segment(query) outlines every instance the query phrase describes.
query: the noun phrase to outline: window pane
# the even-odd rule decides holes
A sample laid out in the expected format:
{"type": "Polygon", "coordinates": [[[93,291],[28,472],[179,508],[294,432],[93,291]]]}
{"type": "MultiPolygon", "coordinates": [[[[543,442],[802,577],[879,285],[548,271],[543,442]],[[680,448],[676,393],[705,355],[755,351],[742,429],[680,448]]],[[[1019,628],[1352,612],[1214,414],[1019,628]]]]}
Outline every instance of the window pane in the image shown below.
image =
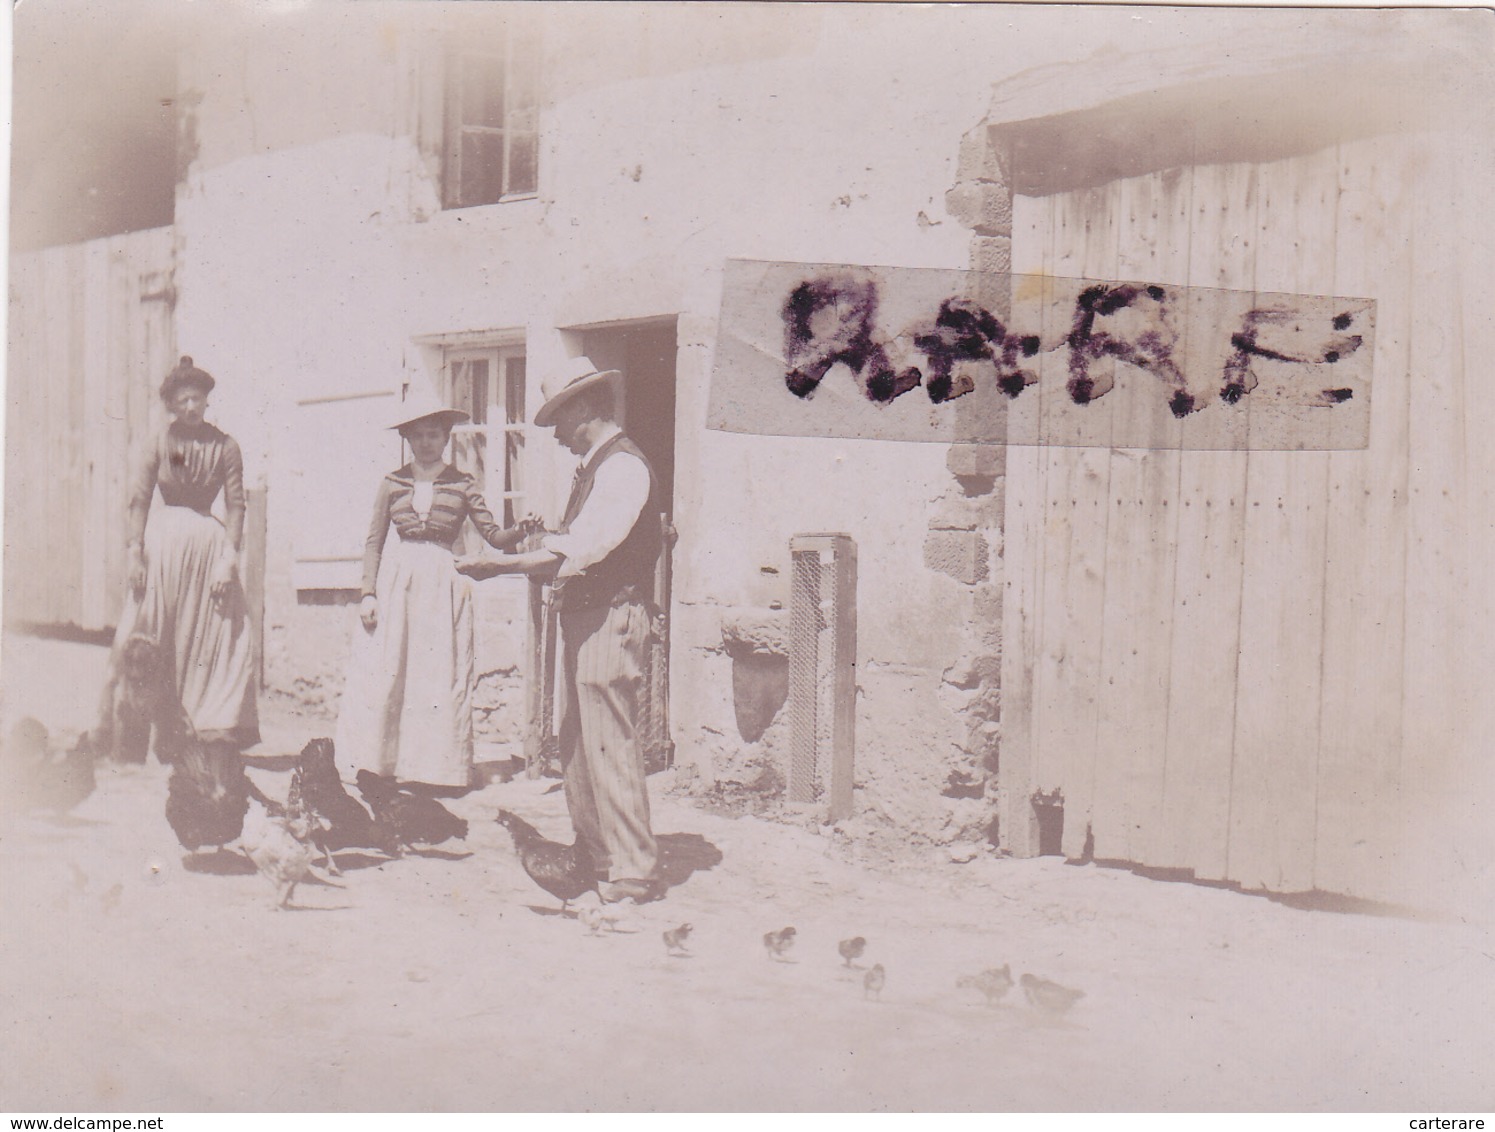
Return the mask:
{"type": "Polygon", "coordinates": [[[469,359],[458,358],[451,361],[451,403],[454,408],[465,410],[471,415],[473,423],[485,423],[486,411],[490,385],[488,360],[483,358],[469,359]]]}
{"type": "MultiPolygon", "coordinates": [[[[522,356],[510,356],[504,360],[504,418],[511,426],[522,426],[525,418],[526,359],[522,356]]],[[[525,435],[521,427],[506,431],[504,438],[505,456],[505,491],[523,493],[523,452],[525,435]]],[[[506,522],[511,525],[523,514],[523,500],[508,499],[505,504],[506,522]]]]}
{"type": "Polygon", "coordinates": [[[510,166],[506,192],[512,194],[537,192],[537,135],[532,132],[510,132],[510,166]]]}
{"type": "Polygon", "coordinates": [[[462,82],[461,89],[461,126],[503,127],[504,123],[505,103],[505,87],[502,60],[495,56],[463,55],[461,61],[462,82]]]}
{"type": "Polygon", "coordinates": [[[531,43],[516,43],[511,54],[510,70],[508,85],[509,109],[511,114],[523,108],[530,108],[538,105],[538,52],[531,43]]]}
{"type": "Polygon", "coordinates": [[[502,180],[503,138],[501,134],[484,134],[464,133],[461,140],[460,203],[464,205],[496,203],[503,193],[502,180]]]}
{"type": "Polygon", "coordinates": [[[525,403],[526,359],[522,357],[509,357],[505,362],[504,420],[508,424],[523,424],[525,420],[525,403]]]}
{"type": "Polygon", "coordinates": [[[453,465],[460,470],[472,475],[481,491],[485,483],[486,451],[486,434],[481,430],[461,426],[453,431],[452,441],[453,465]]]}

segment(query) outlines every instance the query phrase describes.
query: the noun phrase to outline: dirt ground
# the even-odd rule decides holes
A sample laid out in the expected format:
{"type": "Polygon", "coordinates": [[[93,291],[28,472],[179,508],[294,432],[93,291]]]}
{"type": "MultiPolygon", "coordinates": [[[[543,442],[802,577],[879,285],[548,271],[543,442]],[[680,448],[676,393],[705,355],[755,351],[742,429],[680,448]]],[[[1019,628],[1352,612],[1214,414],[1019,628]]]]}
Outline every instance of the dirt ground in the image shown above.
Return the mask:
{"type": "MultiPolygon", "coordinates": [[[[962,865],[924,849],[894,860],[854,838],[757,817],[708,812],[669,790],[671,771],[650,779],[671,888],[662,901],[631,910],[615,932],[594,936],[526,878],[493,814],[502,806],[526,816],[550,836],[570,839],[563,799],[554,780],[501,780],[450,804],[472,823],[468,841],[396,860],[345,852],[341,880],[298,888],[292,911],[274,911],[270,885],[237,858],[185,859],[163,817],[163,768],[104,769],[96,793],[67,817],[27,816],[0,825],[0,1110],[52,1112],[523,1110],[1172,1110],[1487,1111],[1495,1107],[1495,929],[1487,910],[1443,921],[1307,910],[1221,889],[1145,879],[1126,870],[986,856],[962,865]],[[1037,1015],[1017,990],[993,1008],[955,978],[1006,963],[1086,992],[1063,1021],[1037,1015]],[[786,962],[768,958],[762,933],[792,924],[799,936],[786,962]],[[836,943],[857,934],[870,941],[857,970],[844,967],[836,943]],[[667,955],[660,932],[692,923],[688,956],[667,955]],[[888,974],[880,999],[865,995],[862,971],[879,962],[888,974]]],[[[55,730],[78,725],[91,709],[102,650],[9,638],[3,724],[33,713],[55,730]]],[[[328,725],[269,704],[266,747],[292,752],[328,725]]],[[[256,769],[266,792],[285,792],[287,770],[256,769]]]]}

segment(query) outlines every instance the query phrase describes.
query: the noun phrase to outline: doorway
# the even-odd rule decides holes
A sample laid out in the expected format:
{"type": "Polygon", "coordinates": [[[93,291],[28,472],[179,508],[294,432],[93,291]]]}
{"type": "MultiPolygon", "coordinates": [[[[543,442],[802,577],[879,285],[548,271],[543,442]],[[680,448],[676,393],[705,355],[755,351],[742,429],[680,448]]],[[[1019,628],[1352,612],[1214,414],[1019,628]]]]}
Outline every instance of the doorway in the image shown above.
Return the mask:
{"type": "MultiPolygon", "coordinates": [[[[644,518],[661,524],[665,547],[656,576],[652,602],[654,617],[645,675],[645,689],[638,722],[638,741],[649,774],[673,765],[674,745],[670,736],[668,705],[670,631],[674,497],[677,319],[672,315],[667,317],[567,329],[564,334],[574,353],[582,353],[601,369],[619,369],[623,375],[619,423],[648,459],[656,477],[658,513],[644,518]]],[[[541,669],[551,674],[553,665],[541,669]]],[[[552,689],[546,689],[547,703],[552,689]]]]}

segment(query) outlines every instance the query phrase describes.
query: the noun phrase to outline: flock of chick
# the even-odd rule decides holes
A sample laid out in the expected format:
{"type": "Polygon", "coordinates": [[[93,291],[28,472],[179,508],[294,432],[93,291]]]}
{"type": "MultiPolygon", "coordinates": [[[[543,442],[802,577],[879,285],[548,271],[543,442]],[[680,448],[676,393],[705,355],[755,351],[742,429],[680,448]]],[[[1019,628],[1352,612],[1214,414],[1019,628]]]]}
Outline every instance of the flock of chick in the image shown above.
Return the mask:
{"type": "MultiPolygon", "coordinates": [[[[176,696],[151,680],[153,642],[127,641],[121,697],[141,719],[155,724],[157,756],[171,765],[164,815],[183,848],[193,853],[237,845],[275,889],[275,908],[288,908],[297,885],[312,877],[319,862],[329,875],[340,875],[334,851],[369,848],[392,858],[411,850],[467,837],[469,825],[434,799],[386,777],[361,769],[354,778],[362,803],[347,792],[337,769],[332,739],[311,739],[297,758],[284,804],[266,796],[251,782],[235,749],[200,740],[176,696]]],[[[54,752],[45,726],[27,717],[14,727],[0,769],[0,806],[66,813],[93,793],[98,742],[86,733],[69,752],[54,752]]],[[[561,913],[567,913],[571,902],[598,890],[599,870],[583,845],[552,842],[517,814],[499,809],[496,820],[510,832],[522,869],[538,886],[561,901],[561,913]]],[[[1015,982],[1008,965],[957,978],[956,987],[981,992],[990,1007],[998,1007],[1014,985],[1021,985],[1029,1005],[1042,1016],[1061,1018],[1085,993],[1028,973],[1015,982]]],[[[578,907],[576,916],[592,935],[618,930],[626,913],[601,902],[578,907]]],[[[768,959],[787,963],[799,933],[788,925],[761,937],[768,959]]],[[[661,932],[667,956],[687,958],[693,925],[684,923],[661,932]]],[[[882,962],[863,972],[863,997],[879,998],[888,978],[882,962]]],[[[867,939],[859,936],[839,941],[838,952],[849,969],[866,953],[867,939]]]]}
{"type": "MultiPolygon", "coordinates": [[[[1026,972],[1019,981],[1029,1005],[1041,1015],[1051,1018],[1063,1017],[1085,993],[1026,972]]],[[[957,977],[956,988],[980,990],[990,1007],[997,1007],[1015,984],[1008,964],[973,975],[957,977]]],[[[789,953],[796,943],[798,933],[795,927],[788,926],[764,934],[762,941],[769,960],[789,962],[789,953]]],[[[691,924],[684,923],[661,934],[669,956],[685,956],[689,954],[686,942],[693,929],[691,924]]],[[[876,963],[864,972],[862,979],[864,998],[879,999],[888,978],[883,963],[876,963]]],[[[866,937],[858,936],[838,941],[838,951],[846,968],[857,968],[856,961],[866,953],[866,937]]]]}
{"type": "MultiPolygon", "coordinates": [[[[578,843],[567,845],[546,839],[535,827],[514,813],[501,809],[496,819],[510,831],[524,872],[540,887],[561,901],[561,914],[568,913],[570,904],[596,889],[596,871],[585,847],[578,843]]],[[[956,988],[979,990],[991,1007],[999,1006],[1014,985],[1021,985],[1028,1004],[1041,1015],[1050,1018],[1062,1018],[1085,993],[1027,972],[1015,982],[1008,965],[957,978],[956,988]]],[[[602,903],[579,905],[576,916],[591,936],[619,930],[625,915],[602,903]]],[[[768,959],[786,963],[799,935],[794,926],[786,926],[761,937],[768,959]]],[[[665,930],[660,934],[668,956],[682,958],[691,955],[688,942],[694,928],[687,922],[665,930]]],[[[866,998],[879,999],[888,977],[883,963],[877,963],[863,973],[863,993],[866,998]]],[[[867,938],[858,936],[839,941],[838,952],[849,969],[867,952],[867,938]]]]}

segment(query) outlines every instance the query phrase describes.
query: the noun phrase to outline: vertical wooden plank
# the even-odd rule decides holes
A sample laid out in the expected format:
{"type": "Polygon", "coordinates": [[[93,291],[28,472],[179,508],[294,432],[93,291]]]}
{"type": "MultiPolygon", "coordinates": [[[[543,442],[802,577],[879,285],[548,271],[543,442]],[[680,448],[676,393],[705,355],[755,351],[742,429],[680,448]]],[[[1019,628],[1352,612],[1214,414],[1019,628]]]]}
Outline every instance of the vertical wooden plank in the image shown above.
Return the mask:
{"type": "Polygon", "coordinates": [[[1495,176],[1495,155],[1485,143],[1488,96],[1470,100],[1463,123],[1463,143],[1455,150],[1447,208],[1461,221],[1456,267],[1458,283],[1456,319],[1462,349],[1458,355],[1464,386],[1464,481],[1460,488],[1465,507],[1465,559],[1469,586],[1458,599],[1468,627],[1464,686],[1475,694],[1463,736],[1463,759],[1451,769],[1459,781],[1457,794],[1444,794],[1449,846],[1445,878],[1451,888],[1441,902],[1443,907],[1490,906],[1495,902],[1495,879],[1489,865],[1495,858],[1495,833],[1488,819],[1488,803],[1495,794],[1495,770],[1487,753],[1495,747],[1495,699],[1479,693],[1487,674],[1495,670],[1495,635],[1485,630],[1495,623],[1495,588],[1483,581],[1495,575],[1495,446],[1487,442],[1495,430],[1495,406],[1489,396],[1488,358],[1495,357],[1495,321],[1490,318],[1488,294],[1495,254],[1495,219],[1483,205],[1495,176]]]}
{"type": "Polygon", "coordinates": [[[62,569],[66,577],[66,590],[63,598],[66,623],[82,626],[85,622],[84,594],[88,584],[86,529],[89,515],[86,497],[87,425],[89,418],[86,379],[91,359],[91,307],[98,299],[98,287],[92,283],[94,259],[99,259],[96,242],[69,246],[68,285],[71,294],[69,335],[72,361],[68,371],[67,398],[63,425],[68,437],[66,500],[67,523],[62,533],[62,569]]]}
{"type": "Polygon", "coordinates": [[[73,553],[78,561],[77,622],[83,629],[102,629],[106,557],[104,538],[110,474],[104,461],[107,418],[103,411],[105,387],[110,369],[109,300],[110,283],[121,241],[117,238],[93,240],[81,246],[81,277],[75,281],[82,294],[82,331],[83,347],[78,383],[81,393],[77,415],[72,421],[81,473],[72,486],[77,498],[79,525],[70,532],[73,553]]]}
{"type": "MultiPolygon", "coordinates": [[[[1490,625],[1471,625],[1471,585],[1490,585],[1490,578],[1471,578],[1467,555],[1470,518],[1467,490],[1469,458],[1465,446],[1465,417],[1472,406],[1479,412],[1489,397],[1466,392],[1461,317],[1464,304],[1457,267],[1462,233],[1470,223],[1456,210],[1481,208],[1474,193],[1459,200],[1458,148],[1469,141],[1441,128],[1425,135],[1427,144],[1415,159],[1419,173],[1412,255],[1411,394],[1409,404],[1408,522],[1405,597],[1402,781],[1402,848],[1415,866],[1402,880],[1409,888],[1449,867],[1449,799],[1471,786],[1459,773],[1488,765],[1488,750],[1479,761],[1470,757],[1476,696],[1488,696],[1488,672],[1470,672],[1474,633],[1489,633],[1490,625]]],[[[1487,373],[1488,359],[1479,358],[1476,373],[1487,373]]]]}
{"type": "MultiPolygon", "coordinates": [[[[1102,663],[1097,741],[1096,852],[1154,864],[1154,845],[1161,839],[1170,671],[1179,457],[1178,421],[1156,414],[1168,397],[1155,376],[1122,365],[1118,376],[1116,422],[1118,439],[1151,439],[1151,447],[1113,448],[1110,461],[1102,663]]],[[[1143,282],[1186,283],[1189,259],[1190,179],[1175,171],[1120,181],[1118,278],[1143,282]]]]}
{"type": "MultiPolygon", "coordinates": [[[[1043,561],[1043,499],[1048,453],[1032,442],[1036,428],[1036,389],[1030,390],[1009,404],[1009,443],[1006,458],[1003,570],[1004,576],[1001,694],[1001,749],[998,774],[1000,844],[1019,857],[1038,853],[1038,830],[1030,798],[1038,785],[1037,739],[1035,725],[1035,662],[1043,561]]],[[[1053,198],[1016,197],[1014,201],[1012,260],[1015,276],[1035,276],[1047,270],[1053,198]]],[[[1028,278],[1014,279],[1017,289],[1031,284],[1028,278]]]]}
{"type": "Polygon", "coordinates": [[[50,515],[52,521],[35,526],[34,533],[42,552],[37,561],[41,594],[37,612],[39,619],[54,624],[65,619],[66,611],[61,599],[64,568],[59,564],[56,570],[40,568],[42,563],[56,563],[64,548],[60,537],[67,524],[65,480],[69,474],[66,429],[66,388],[73,359],[69,348],[70,296],[68,291],[66,249],[57,249],[44,260],[44,299],[47,363],[36,379],[42,391],[39,440],[45,451],[44,465],[52,474],[34,476],[36,501],[41,505],[40,515],[50,515]]]}
{"type": "Polygon", "coordinates": [[[1329,500],[1314,885],[1322,890],[1374,898],[1391,897],[1386,881],[1393,865],[1402,725],[1403,648],[1412,269],[1405,139],[1394,135],[1340,146],[1340,197],[1335,256],[1335,292],[1377,300],[1369,447],[1329,455],[1329,500]]]}
{"type": "MultiPolygon", "coordinates": [[[[1073,858],[1083,853],[1091,823],[1095,768],[1094,760],[1105,564],[1105,498],[1109,461],[1107,448],[1063,446],[1061,441],[1079,439],[1095,426],[1083,414],[1096,409],[1109,414],[1103,403],[1075,406],[1058,376],[1046,371],[1040,383],[1047,458],[1041,611],[1038,625],[1035,722],[1040,760],[1039,788],[1063,790],[1064,803],[1063,853],[1073,858]]],[[[1050,273],[1063,278],[1107,277],[1114,272],[1114,229],[1106,195],[1095,190],[1056,198],[1050,273]]],[[[1045,358],[1049,366],[1065,366],[1062,349],[1045,358]]]]}
{"type": "Polygon", "coordinates": [[[20,457],[34,431],[31,426],[35,413],[31,393],[33,385],[29,378],[33,348],[32,305],[34,255],[13,255],[10,260],[8,310],[9,340],[6,346],[7,369],[6,398],[7,442],[4,454],[8,491],[3,501],[8,529],[13,533],[4,546],[5,568],[4,614],[7,620],[25,618],[33,600],[32,582],[23,548],[26,542],[14,533],[25,531],[29,516],[23,508],[29,492],[24,483],[25,466],[20,457]]]}
{"type": "MultiPolygon", "coordinates": [[[[1230,877],[1248,888],[1295,891],[1312,888],[1323,627],[1324,554],[1327,525],[1327,453],[1278,451],[1280,414],[1274,414],[1271,434],[1259,428],[1263,407],[1251,404],[1252,449],[1249,462],[1238,698],[1229,859],[1230,877]]],[[[1255,278],[1257,293],[1327,293],[1333,289],[1333,236],[1337,214],[1338,155],[1332,150],[1263,166],[1255,278]]],[[[1261,361],[1262,366],[1292,364],[1261,361]]]]}
{"type": "Polygon", "coordinates": [[[1226,871],[1238,664],[1247,452],[1229,448],[1237,419],[1244,424],[1244,410],[1222,403],[1218,396],[1221,370],[1227,354],[1230,325],[1221,315],[1228,308],[1205,289],[1248,289],[1252,283],[1257,227],[1258,174],[1255,165],[1232,164],[1195,167],[1190,217],[1188,281],[1196,311],[1189,324],[1209,333],[1194,333],[1186,344],[1184,366],[1192,387],[1210,393],[1188,427],[1198,422],[1194,440],[1222,445],[1218,450],[1189,450],[1181,453],[1169,699],[1161,826],[1164,836],[1154,850],[1154,860],[1163,867],[1186,868],[1202,879],[1223,879],[1226,871]]]}

